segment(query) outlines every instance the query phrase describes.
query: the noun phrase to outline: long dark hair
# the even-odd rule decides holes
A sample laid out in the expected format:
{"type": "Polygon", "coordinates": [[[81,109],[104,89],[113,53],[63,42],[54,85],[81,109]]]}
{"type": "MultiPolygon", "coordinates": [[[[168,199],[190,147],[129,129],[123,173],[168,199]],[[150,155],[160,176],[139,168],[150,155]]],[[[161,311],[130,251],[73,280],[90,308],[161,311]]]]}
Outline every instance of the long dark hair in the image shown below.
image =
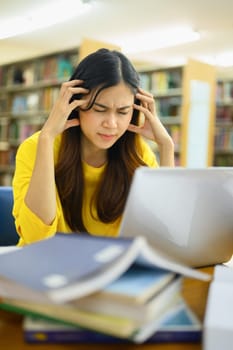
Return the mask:
{"type": "MultiPolygon", "coordinates": [[[[96,206],[97,210],[98,219],[105,223],[112,223],[122,215],[134,171],[139,165],[145,165],[141,156],[139,137],[134,133],[126,131],[122,137],[108,150],[108,161],[102,178],[98,186],[92,199],[92,205],[96,206]]],[[[64,131],[62,137],[61,146],[55,172],[56,183],[62,206],[65,218],[72,231],[87,231],[83,221],[82,214],[84,186],[84,179],[81,156],[81,132],[80,127],[73,127],[64,131]]],[[[69,80],[80,79],[84,81],[83,87],[95,92],[90,99],[87,109],[92,107],[98,94],[104,89],[116,85],[122,81],[127,84],[134,94],[135,94],[139,85],[139,76],[130,61],[121,53],[117,51],[112,51],[103,48],[89,55],[80,62],[69,80]]],[[[139,112],[134,109],[132,117],[131,123],[138,124],[139,112]]],[[[79,112],[75,110],[70,113],[69,119],[75,118],[79,118],[79,112]]],[[[72,99],[80,99],[82,95],[73,95],[72,99]]],[[[139,103],[136,99],[134,103],[139,103]]]]}

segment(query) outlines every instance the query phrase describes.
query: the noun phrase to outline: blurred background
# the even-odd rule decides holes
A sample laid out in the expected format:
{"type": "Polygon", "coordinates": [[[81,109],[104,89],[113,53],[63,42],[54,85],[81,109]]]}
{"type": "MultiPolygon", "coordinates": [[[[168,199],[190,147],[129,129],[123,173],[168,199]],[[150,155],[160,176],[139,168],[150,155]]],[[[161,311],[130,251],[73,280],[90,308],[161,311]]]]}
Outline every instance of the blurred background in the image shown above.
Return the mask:
{"type": "MultiPolygon", "coordinates": [[[[27,137],[42,127],[57,96],[61,82],[68,79],[74,67],[83,56],[102,46],[118,48],[130,58],[140,75],[142,87],[153,93],[159,116],[174,140],[176,152],[176,165],[188,167],[233,166],[233,0],[214,1],[168,0],[159,1],[155,0],[43,0],[38,1],[24,0],[0,0],[0,6],[0,184],[10,184],[14,168],[15,153],[19,144],[27,137]]],[[[156,153],[156,144],[151,145],[156,153]]]]}

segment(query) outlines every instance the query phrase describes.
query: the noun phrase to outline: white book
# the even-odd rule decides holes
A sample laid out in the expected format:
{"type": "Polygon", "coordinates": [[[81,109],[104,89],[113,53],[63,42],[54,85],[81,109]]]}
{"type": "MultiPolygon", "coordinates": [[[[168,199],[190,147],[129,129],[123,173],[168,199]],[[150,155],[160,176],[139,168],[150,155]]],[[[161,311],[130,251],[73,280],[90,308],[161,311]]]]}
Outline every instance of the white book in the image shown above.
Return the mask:
{"type": "Polygon", "coordinates": [[[216,265],[214,273],[214,278],[209,288],[204,324],[203,342],[204,350],[217,350],[221,349],[228,350],[232,350],[233,342],[233,269],[229,267],[222,265],[216,265]]]}

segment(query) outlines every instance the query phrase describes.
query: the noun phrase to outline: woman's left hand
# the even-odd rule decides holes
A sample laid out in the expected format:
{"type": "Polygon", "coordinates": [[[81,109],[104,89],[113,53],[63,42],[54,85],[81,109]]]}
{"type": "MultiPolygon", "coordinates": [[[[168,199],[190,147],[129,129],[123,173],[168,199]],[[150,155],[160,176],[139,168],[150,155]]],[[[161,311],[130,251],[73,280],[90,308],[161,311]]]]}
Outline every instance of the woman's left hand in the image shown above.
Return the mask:
{"type": "Polygon", "coordinates": [[[134,108],[138,110],[144,117],[144,119],[140,125],[129,124],[128,130],[139,134],[144,137],[157,143],[160,150],[160,154],[161,165],[174,166],[174,144],[172,139],[163,125],[157,115],[155,103],[154,98],[152,94],[140,88],[139,87],[136,97],[141,103],[140,105],[134,104],[134,108]],[[162,154],[162,160],[161,158],[162,154]]]}
{"type": "Polygon", "coordinates": [[[170,137],[157,115],[155,103],[154,98],[152,94],[143,90],[143,89],[139,88],[137,93],[136,98],[141,101],[141,105],[134,104],[134,108],[140,111],[144,117],[142,123],[139,125],[129,124],[128,130],[139,134],[142,136],[159,144],[163,143],[164,138],[170,137]]]}

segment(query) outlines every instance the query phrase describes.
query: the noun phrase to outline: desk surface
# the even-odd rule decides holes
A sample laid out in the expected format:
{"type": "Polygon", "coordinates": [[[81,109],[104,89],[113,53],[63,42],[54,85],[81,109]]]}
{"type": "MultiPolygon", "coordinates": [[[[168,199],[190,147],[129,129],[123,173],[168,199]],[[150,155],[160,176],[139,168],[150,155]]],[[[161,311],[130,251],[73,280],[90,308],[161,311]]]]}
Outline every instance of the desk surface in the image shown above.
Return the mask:
{"type": "MultiPolygon", "coordinates": [[[[35,345],[25,344],[23,339],[22,326],[22,316],[0,310],[0,349],[10,349],[25,350],[35,348],[35,345]]],[[[209,284],[209,283],[187,278],[185,278],[182,292],[185,299],[192,309],[201,320],[203,320],[204,316],[209,284]]],[[[90,349],[101,350],[110,346],[101,344],[97,345],[83,344],[66,344],[62,345],[52,344],[44,344],[39,346],[39,350],[58,350],[73,349],[86,350],[90,349]]],[[[183,350],[187,349],[187,343],[180,344],[182,343],[173,344],[170,343],[166,344],[150,344],[140,345],[140,349],[149,350],[153,349],[162,350],[183,350]]],[[[188,350],[201,350],[202,348],[201,343],[192,344],[188,343],[188,350]]],[[[126,350],[138,350],[139,346],[132,344],[126,344],[120,346],[126,350]]],[[[213,267],[209,267],[200,270],[213,274],[213,267]]],[[[119,344],[117,345],[111,344],[111,350],[119,350],[119,344]]]]}

